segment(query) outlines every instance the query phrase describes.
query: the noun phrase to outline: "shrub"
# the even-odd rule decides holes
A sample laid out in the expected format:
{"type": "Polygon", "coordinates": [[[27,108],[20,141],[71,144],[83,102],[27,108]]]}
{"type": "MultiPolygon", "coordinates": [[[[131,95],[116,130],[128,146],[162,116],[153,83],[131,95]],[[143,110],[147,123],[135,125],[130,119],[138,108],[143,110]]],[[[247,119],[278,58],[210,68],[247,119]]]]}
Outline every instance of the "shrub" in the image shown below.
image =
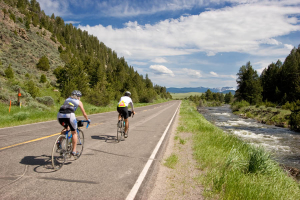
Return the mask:
{"type": "Polygon", "coordinates": [[[39,95],[40,91],[39,93],[39,89],[34,82],[34,81],[31,80],[26,83],[27,91],[30,95],[34,98],[39,95]]]}
{"type": "Polygon", "coordinates": [[[250,103],[244,100],[240,101],[238,101],[234,102],[231,106],[233,112],[236,111],[237,111],[243,107],[251,106],[250,105],[250,103]]]}
{"type": "Polygon", "coordinates": [[[41,57],[37,65],[37,68],[42,70],[44,71],[48,71],[50,68],[49,61],[47,57],[47,55],[46,57],[45,55],[41,57]]]}
{"type": "Polygon", "coordinates": [[[54,35],[53,34],[50,38],[52,41],[56,43],[56,39],[54,35]]]}
{"type": "Polygon", "coordinates": [[[295,101],[295,105],[290,116],[290,118],[289,125],[290,125],[292,130],[296,131],[300,131],[300,102],[298,99],[296,103],[295,101]]]}
{"type": "Polygon", "coordinates": [[[275,104],[271,102],[266,101],[265,103],[264,103],[266,107],[276,107],[276,104],[275,104]]]}
{"type": "Polygon", "coordinates": [[[5,71],[5,74],[7,78],[11,79],[14,78],[14,74],[13,70],[11,66],[11,63],[5,71]]]}
{"type": "Polygon", "coordinates": [[[12,12],[9,17],[11,18],[9,19],[12,19],[15,23],[16,18],[14,14],[12,12]]]}
{"type": "Polygon", "coordinates": [[[4,73],[3,69],[0,69],[0,75],[5,76],[6,76],[5,71],[4,73]]]}
{"type": "Polygon", "coordinates": [[[29,117],[29,113],[27,112],[20,112],[15,114],[14,113],[13,118],[18,121],[22,121],[28,118],[29,117]]]}
{"type": "Polygon", "coordinates": [[[42,74],[40,78],[40,83],[45,83],[47,80],[46,76],[43,74],[42,74]]]}
{"type": "Polygon", "coordinates": [[[294,102],[290,103],[289,102],[288,100],[282,107],[282,109],[290,110],[294,110],[295,104],[294,102]]]}
{"type": "Polygon", "coordinates": [[[87,102],[93,105],[98,106],[107,106],[110,102],[109,94],[106,89],[105,86],[98,83],[95,87],[95,88],[90,91],[88,95],[87,93],[87,102]]]}
{"type": "Polygon", "coordinates": [[[30,24],[29,20],[26,20],[25,25],[26,29],[29,30],[30,28],[30,24]]]}
{"type": "Polygon", "coordinates": [[[50,96],[46,96],[42,97],[36,97],[36,99],[38,102],[48,106],[53,106],[54,105],[54,101],[52,97],[50,96]]]}
{"type": "Polygon", "coordinates": [[[37,109],[42,111],[45,110],[51,110],[46,106],[44,105],[34,101],[30,101],[28,104],[29,107],[37,109]]]}

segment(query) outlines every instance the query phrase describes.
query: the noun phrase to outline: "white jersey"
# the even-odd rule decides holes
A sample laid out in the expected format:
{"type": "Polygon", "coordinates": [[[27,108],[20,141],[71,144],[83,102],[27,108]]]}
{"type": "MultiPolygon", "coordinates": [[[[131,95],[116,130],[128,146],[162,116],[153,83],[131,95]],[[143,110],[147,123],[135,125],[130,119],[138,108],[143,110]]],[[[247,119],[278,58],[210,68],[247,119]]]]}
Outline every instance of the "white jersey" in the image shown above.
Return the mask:
{"type": "Polygon", "coordinates": [[[118,107],[128,107],[128,105],[131,105],[132,111],[133,109],[133,103],[131,98],[127,96],[123,96],[122,98],[121,96],[119,103],[118,102],[118,107]]]}

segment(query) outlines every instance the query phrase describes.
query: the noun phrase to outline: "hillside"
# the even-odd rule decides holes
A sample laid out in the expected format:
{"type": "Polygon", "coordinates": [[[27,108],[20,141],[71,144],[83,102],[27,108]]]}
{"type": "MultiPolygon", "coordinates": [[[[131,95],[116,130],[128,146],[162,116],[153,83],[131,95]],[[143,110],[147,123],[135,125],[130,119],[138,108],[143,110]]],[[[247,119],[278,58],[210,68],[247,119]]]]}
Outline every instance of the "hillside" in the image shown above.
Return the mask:
{"type": "MultiPolygon", "coordinates": [[[[19,12],[17,8],[13,8],[0,1],[0,7],[2,8],[0,11],[0,63],[1,61],[0,70],[0,100],[3,102],[10,100],[16,101],[16,94],[18,85],[24,85],[28,79],[34,80],[39,88],[45,87],[45,84],[38,83],[42,74],[45,74],[49,83],[55,84],[55,78],[53,71],[58,65],[64,65],[64,62],[60,58],[59,52],[57,50],[59,43],[55,43],[50,39],[51,33],[43,28],[41,29],[30,24],[30,29],[26,31],[25,24],[20,22],[25,16],[19,12]],[[50,64],[50,70],[48,71],[37,70],[36,65],[41,57],[45,55],[48,56],[50,64]],[[14,72],[14,81],[9,81],[5,76],[5,71],[9,65],[10,65],[14,72]],[[9,10],[15,16],[16,20],[15,22],[10,17],[9,13],[4,13],[3,9],[9,10]]],[[[28,96],[24,90],[22,90],[23,96],[28,96]]]]}
{"type": "MultiPolygon", "coordinates": [[[[32,104],[39,105],[41,101],[37,101],[37,98],[44,98],[48,94],[55,100],[56,96],[64,98],[69,95],[72,90],[77,89],[81,90],[89,103],[98,106],[105,106],[112,100],[117,100],[124,91],[129,90],[132,92],[132,97],[135,102],[150,102],[158,98],[171,98],[165,87],[154,85],[147,75],[144,77],[134,70],[133,66],[129,66],[124,58],[118,58],[117,53],[113,51],[95,37],[90,35],[85,31],[78,29],[71,24],[65,24],[61,17],[52,15],[51,17],[45,15],[44,11],[41,10],[37,1],[23,1],[7,0],[4,2],[0,0],[0,103],[7,103],[11,100],[13,105],[17,105],[17,90],[21,89],[22,103],[25,106],[32,104]],[[57,93],[53,97],[53,90],[57,93]],[[37,63],[41,64],[38,69],[37,63]],[[42,61],[42,57],[46,59],[42,61]]],[[[37,107],[44,109],[43,105],[37,107]]]]}

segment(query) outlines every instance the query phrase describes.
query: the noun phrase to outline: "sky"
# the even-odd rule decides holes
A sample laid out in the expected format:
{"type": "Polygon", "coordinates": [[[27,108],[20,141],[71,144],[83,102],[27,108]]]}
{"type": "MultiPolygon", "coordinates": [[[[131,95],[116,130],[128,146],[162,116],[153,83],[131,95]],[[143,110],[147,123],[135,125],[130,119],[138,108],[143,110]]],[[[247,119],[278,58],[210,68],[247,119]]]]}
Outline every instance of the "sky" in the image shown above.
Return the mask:
{"type": "Polygon", "coordinates": [[[167,87],[207,87],[211,88],[232,87],[236,89],[237,85],[236,80],[239,69],[249,61],[259,75],[266,68],[273,62],[284,61],[294,47],[298,48],[300,41],[300,0],[210,0],[90,0],[38,0],[41,8],[49,16],[53,15],[62,17],[66,23],[71,23],[76,27],[87,31],[91,35],[95,36],[108,47],[117,53],[118,57],[124,57],[128,65],[133,67],[140,74],[148,76],[154,84],[167,87]]]}

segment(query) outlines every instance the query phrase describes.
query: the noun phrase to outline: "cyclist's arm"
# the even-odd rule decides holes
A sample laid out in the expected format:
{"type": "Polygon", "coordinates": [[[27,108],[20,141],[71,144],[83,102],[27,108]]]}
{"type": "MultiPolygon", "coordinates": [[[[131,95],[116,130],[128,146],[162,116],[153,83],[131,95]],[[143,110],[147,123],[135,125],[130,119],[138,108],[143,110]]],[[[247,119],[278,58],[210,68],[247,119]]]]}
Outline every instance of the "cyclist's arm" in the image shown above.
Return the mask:
{"type": "Polygon", "coordinates": [[[83,106],[82,102],[80,101],[79,100],[79,105],[78,105],[80,108],[82,113],[86,120],[88,120],[88,118],[83,106]]]}
{"type": "Polygon", "coordinates": [[[135,115],[133,104],[132,100],[130,103],[132,111],[132,113],[134,113],[135,115]]]}

